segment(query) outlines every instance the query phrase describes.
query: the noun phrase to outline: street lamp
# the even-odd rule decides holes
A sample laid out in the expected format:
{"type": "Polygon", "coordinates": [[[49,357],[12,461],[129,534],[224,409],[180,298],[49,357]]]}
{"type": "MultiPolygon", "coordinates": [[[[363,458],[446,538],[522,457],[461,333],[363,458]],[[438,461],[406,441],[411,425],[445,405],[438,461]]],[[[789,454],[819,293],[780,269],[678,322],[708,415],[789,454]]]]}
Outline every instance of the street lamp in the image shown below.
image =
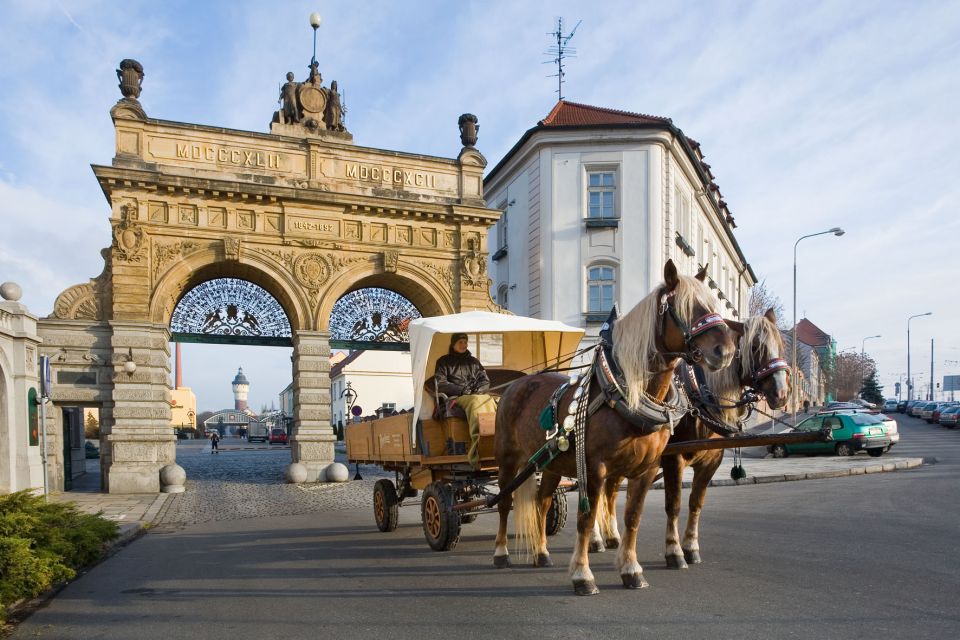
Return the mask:
{"type": "Polygon", "coordinates": [[[832,233],[837,236],[844,236],[844,230],[838,227],[834,227],[829,230],[802,236],[795,242],[793,254],[793,316],[792,339],[792,359],[791,364],[793,368],[792,372],[791,399],[793,419],[793,424],[796,425],[796,417],[797,399],[796,399],[798,380],[797,379],[797,343],[796,328],[797,324],[796,315],[797,263],[797,246],[803,239],[832,233]]]}
{"type": "Polygon", "coordinates": [[[908,318],[907,334],[908,350],[907,371],[908,401],[912,399],[913,387],[913,383],[911,375],[911,365],[910,342],[910,323],[913,318],[933,315],[931,311],[926,313],[916,314],[908,318]]]}
{"type": "Polygon", "coordinates": [[[351,386],[351,382],[347,381],[345,389],[342,392],[340,397],[346,400],[348,407],[347,423],[349,423],[352,419],[352,410],[358,396],[358,394],[351,386]]]}
{"type": "Polygon", "coordinates": [[[322,21],[321,15],[316,12],[312,12],[309,18],[310,25],[313,29],[313,55],[311,61],[311,66],[316,60],[316,39],[317,31],[322,21]]]}
{"type": "Polygon", "coordinates": [[[860,359],[860,364],[861,392],[863,387],[865,374],[865,343],[867,340],[881,338],[883,335],[876,335],[865,337],[862,341],[860,359]]]}

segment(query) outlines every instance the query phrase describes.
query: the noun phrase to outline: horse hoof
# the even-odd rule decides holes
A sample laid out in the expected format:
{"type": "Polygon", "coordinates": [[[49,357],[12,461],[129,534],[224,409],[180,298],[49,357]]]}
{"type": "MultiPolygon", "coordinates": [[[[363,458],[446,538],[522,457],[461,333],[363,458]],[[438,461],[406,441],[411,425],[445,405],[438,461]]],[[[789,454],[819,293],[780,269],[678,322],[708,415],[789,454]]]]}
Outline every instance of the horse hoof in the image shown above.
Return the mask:
{"type": "Polygon", "coordinates": [[[624,587],[628,589],[639,589],[646,588],[649,586],[642,573],[633,573],[631,574],[621,574],[621,577],[624,587]]]}
{"type": "Polygon", "coordinates": [[[620,540],[615,538],[605,540],[605,545],[607,549],[615,549],[619,548],[620,544],[620,540]]]}
{"type": "Polygon", "coordinates": [[[692,551],[684,550],[684,556],[687,562],[691,564],[698,564],[702,563],[700,555],[698,551],[692,551]]]}
{"type": "Polygon", "coordinates": [[[667,567],[671,569],[687,569],[688,565],[683,557],[674,555],[666,556],[665,555],[667,567]]]}
{"type": "Polygon", "coordinates": [[[602,541],[594,540],[589,543],[589,553],[600,553],[605,551],[606,549],[602,541]]]}
{"type": "Polygon", "coordinates": [[[534,561],[534,567],[552,567],[553,565],[552,561],[549,555],[545,553],[535,554],[534,561]]]}
{"type": "Polygon", "coordinates": [[[575,594],[579,596],[586,596],[598,594],[600,591],[593,580],[580,580],[573,582],[575,594]]]}
{"type": "Polygon", "coordinates": [[[510,567],[510,560],[508,555],[503,555],[499,556],[494,556],[494,567],[498,569],[506,568],[510,567]]]}

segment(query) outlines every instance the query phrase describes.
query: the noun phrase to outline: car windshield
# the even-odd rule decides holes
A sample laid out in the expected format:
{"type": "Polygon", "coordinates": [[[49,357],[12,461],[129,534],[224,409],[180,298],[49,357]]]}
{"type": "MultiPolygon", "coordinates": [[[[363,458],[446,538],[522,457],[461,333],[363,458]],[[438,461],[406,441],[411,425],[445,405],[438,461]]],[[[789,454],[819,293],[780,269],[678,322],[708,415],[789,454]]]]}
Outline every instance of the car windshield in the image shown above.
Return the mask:
{"type": "Polygon", "coordinates": [[[944,413],[956,413],[960,410],[960,406],[951,406],[946,408],[942,411],[942,415],[944,413]]]}
{"type": "Polygon", "coordinates": [[[272,430],[272,434],[275,435],[281,435],[284,433],[283,429],[279,428],[276,428],[272,430]]]}
{"type": "Polygon", "coordinates": [[[869,425],[883,424],[883,419],[877,415],[869,414],[853,414],[849,416],[855,425],[864,426],[869,425]]]}

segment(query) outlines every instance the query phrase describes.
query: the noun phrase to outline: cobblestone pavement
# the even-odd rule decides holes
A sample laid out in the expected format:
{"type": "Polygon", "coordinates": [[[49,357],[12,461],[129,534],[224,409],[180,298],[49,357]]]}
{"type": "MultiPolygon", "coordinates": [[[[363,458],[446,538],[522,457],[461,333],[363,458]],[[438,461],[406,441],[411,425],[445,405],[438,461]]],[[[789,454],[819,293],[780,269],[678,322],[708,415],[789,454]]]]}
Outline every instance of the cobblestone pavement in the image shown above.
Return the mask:
{"type": "MultiPolygon", "coordinates": [[[[257,447],[225,441],[219,454],[211,455],[208,443],[187,441],[178,446],[177,462],[187,473],[186,492],[170,496],[159,515],[158,525],[181,525],[213,521],[284,515],[296,515],[334,511],[359,507],[372,508],[373,486],[377,479],[394,475],[374,466],[360,465],[363,480],[340,483],[323,483],[299,485],[284,484],[284,470],[291,461],[289,447],[257,447]]],[[[345,454],[338,450],[336,461],[346,464],[345,454]]],[[[352,478],[355,470],[354,466],[349,466],[352,478]]]]}

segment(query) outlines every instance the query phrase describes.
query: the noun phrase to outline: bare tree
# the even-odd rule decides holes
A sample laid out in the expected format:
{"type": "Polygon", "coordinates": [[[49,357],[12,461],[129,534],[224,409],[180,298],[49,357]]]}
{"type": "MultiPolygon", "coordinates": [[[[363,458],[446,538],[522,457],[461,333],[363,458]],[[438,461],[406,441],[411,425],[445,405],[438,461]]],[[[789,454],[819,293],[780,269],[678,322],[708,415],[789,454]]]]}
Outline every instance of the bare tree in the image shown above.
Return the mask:
{"type": "Polygon", "coordinates": [[[750,297],[748,301],[748,316],[755,316],[764,314],[768,309],[773,308],[777,317],[779,326],[788,330],[790,329],[789,324],[785,324],[786,319],[784,312],[783,304],[779,297],[769,290],[764,279],[754,285],[751,291],[750,297]]]}
{"type": "Polygon", "coordinates": [[[858,397],[866,379],[871,378],[876,370],[876,362],[868,355],[861,355],[857,353],[841,353],[835,357],[834,365],[829,373],[828,382],[828,388],[832,390],[836,399],[841,401],[854,399],[858,397]]]}

